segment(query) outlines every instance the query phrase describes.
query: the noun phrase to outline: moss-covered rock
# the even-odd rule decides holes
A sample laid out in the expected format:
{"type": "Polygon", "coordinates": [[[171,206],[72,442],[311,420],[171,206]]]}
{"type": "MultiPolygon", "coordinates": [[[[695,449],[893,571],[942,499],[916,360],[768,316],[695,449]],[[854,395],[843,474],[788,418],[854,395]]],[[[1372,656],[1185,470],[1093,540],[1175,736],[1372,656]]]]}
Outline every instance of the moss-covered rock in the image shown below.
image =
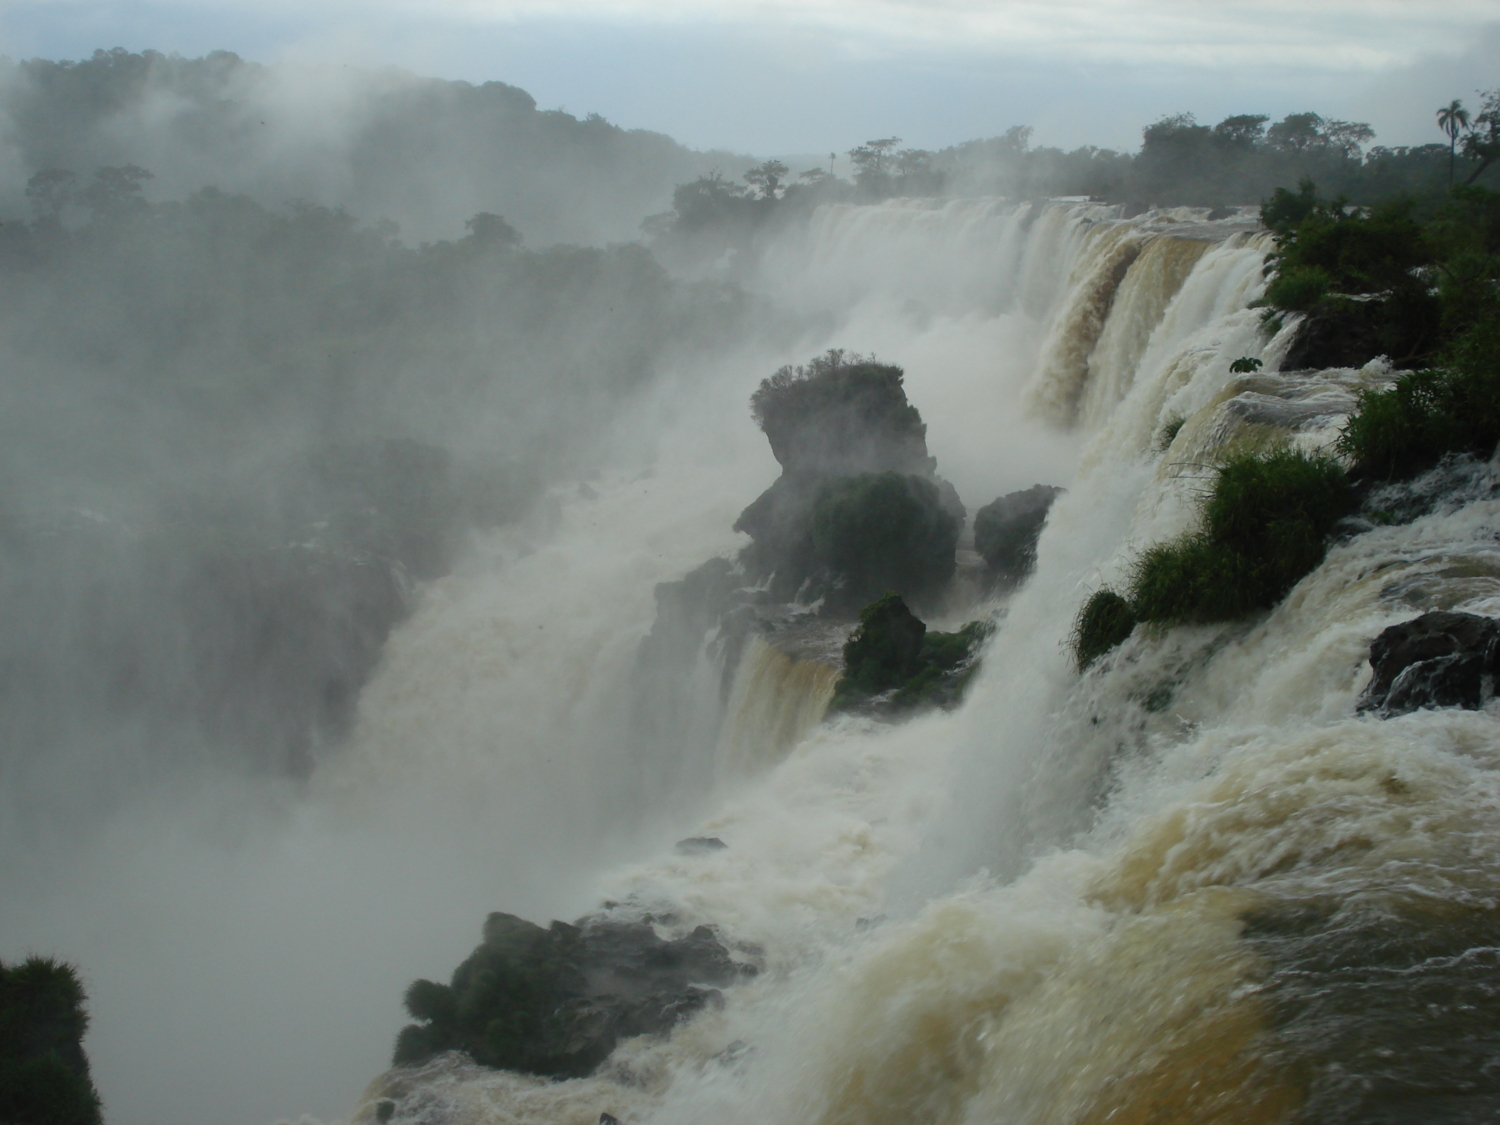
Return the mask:
{"type": "Polygon", "coordinates": [[[808,540],[811,564],[829,575],[828,597],[835,608],[851,611],[890,589],[920,602],[935,598],[953,577],[961,519],[944,506],[937,485],[924,477],[887,472],[828,480],[819,491],[809,515],[808,540]]]}
{"type": "Polygon", "coordinates": [[[717,989],[756,971],[752,966],[735,961],[710,927],[702,926],[680,939],[662,940],[646,920],[628,922],[599,917],[584,918],[572,925],[555,921],[546,929],[512,915],[494,912],[485,921],[482,944],[456,969],[448,985],[420,979],[407,988],[405,1005],[416,1022],[400,1031],[392,1060],[397,1065],[415,1065],[446,1051],[463,1051],[480,1065],[552,1077],[580,1077],[593,1071],[623,1038],[668,1032],[681,1020],[721,1000],[717,989]]]}
{"type": "Polygon", "coordinates": [[[12,1125],[100,1125],[100,1101],[91,1081],[82,1042],[88,1021],[83,988],[74,967],[47,958],[33,957],[17,965],[0,965],[0,1121],[12,1125]]]}
{"type": "Polygon", "coordinates": [[[751,398],[752,414],[769,439],[773,453],[786,472],[831,476],[886,471],[931,474],[935,465],[925,446],[925,426],[917,409],[908,402],[903,386],[903,369],[835,348],[800,367],[785,366],[763,382],[751,398]]]}
{"type": "Polygon", "coordinates": [[[1037,543],[1051,506],[1063,489],[1039,484],[1026,489],[1004,495],[979,509],[974,520],[975,549],[984,559],[995,579],[1006,585],[1014,585],[1027,578],[1035,564],[1037,543]]]}
{"type": "Polygon", "coordinates": [[[829,711],[856,711],[885,717],[928,707],[950,707],[958,703],[977,662],[979,648],[992,629],[988,622],[975,621],[954,633],[930,632],[897,594],[891,593],[865,607],[860,616],[860,623],[843,648],[845,670],[836,687],[829,711]]]}
{"type": "Polygon", "coordinates": [[[739,559],[755,580],[771,579],[769,595],[776,601],[823,599],[826,612],[847,617],[889,588],[919,602],[933,598],[954,574],[957,537],[965,514],[953,486],[935,475],[919,413],[906,400],[900,368],[834,350],[802,367],[784,368],[763,382],[752,398],[752,409],[784,470],[780,478],[742,512],[734,527],[753,539],[739,559]]]}

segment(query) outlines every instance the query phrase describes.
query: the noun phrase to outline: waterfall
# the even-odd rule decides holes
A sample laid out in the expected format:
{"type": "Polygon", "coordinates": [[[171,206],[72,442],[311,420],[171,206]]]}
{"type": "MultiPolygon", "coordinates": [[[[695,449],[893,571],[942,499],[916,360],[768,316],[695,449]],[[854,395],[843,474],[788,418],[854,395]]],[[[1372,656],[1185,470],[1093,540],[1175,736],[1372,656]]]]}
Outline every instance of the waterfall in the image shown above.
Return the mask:
{"type": "Polygon", "coordinates": [[[1472,487],[1411,522],[1348,534],[1269,614],[1224,626],[1142,629],[1080,676],[1066,645],[1077,608],[1095,588],[1123,583],[1142,549],[1195,527],[1207,468],[1222,451],[1278,441],[1326,450],[1361,390],[1389,380],[1390,367],[1283,373],[1292,325],[1270,336],[1257,308],[1269,242],[1248,223],[1179,212],[1128,219],[1092,203],[961,200],[820,208],[803,226],[767,236],[747,284],[765,299],[815,315],[803,340],[739,349],[708,368],[665,371],[621,419],[595,479],[559,483],[533,521],[479,540],[458,572],[424,588],[362,696],[352,742],[321,766],[305,793],[229,793],[186,823],[164,796],[157,825],[121,827],[81,861],[80,895],[12,909],[16,941],[75,934],[65,954],[100,969],[90,1049],[102,1084],[165,1056],[209,1093],[183,1111],[213,1121],[216,1103],[274,1087],[337,1102],[352,1124],[595,1125],[606,1112],[628,1125],[730,1125],[1361,1121],[1350,1108],[1417,1073],[1437,1092],[1414,1112],[1429,1121],[1500,1053],[1462,1015],[1490,1003],[1500,882],[1500,747],[1493,710],[1356,716],[1372,636],[1431,607],[1500,614],[1499,469],[1467,465],[1472,487]],[[706,644],[669,697],[643,689],[636,662],[655,615],[654,588],[743,545],[731,524],[778,471],[745,406],[758,379],[835,345],[901,364],[934,454],[970,509],[1037,482],[1068,486],[1047,518],[1033,576],[1010,596],[962,707],[889,725],[827,711],[834,666],[752,635],[725,685],[725,654],[706,644]],[[382,1076],[408,981],[445,978],[473,945],[489,910],[568,920],[599,908],[676,934],[706,923],[755,957],[760,971],[665,1038],[627,1040],[592,1077],[555,1082],[479,1068],[456,1054],[382,1076]],[[238,1060],[260,1042],[276,1043],[278,1074],[243,1074],[238,1060]],[[145,1038],[113,1016],[153,1004],[169,1015],[145,1038]],[[724,848],[674,849],[685,836],[717,837],[724,848]],[[235,976],[256,982],[253,1004],[227,986],[235,976]],[[1241,356],[1263,360],[1257,374],[1230,373],[1241,356]]]}
{"type": "Polygon", "coordinates": [[[727,708],[727,719],[716,752],[723,778],[741,777],[776,763],[823,719],[841,671],[837,666],[820,660],[796,658],[757,636],[749,639],[749,650],[740,661],[727,708]]]}
{"type": "MultiPolygon", "coordinates": [[[[1007,393],[1082,433],[1075,478],[1045,526],[1035,576],[1013,596],[964,708],[886,728],[846,718],[813,726],[790,756],[726,793],[698,828],[728,845],[710,854],[641,860],[614,873],[612,898],[670,906],[682,926],[708,922],[764,949],[764,973],[664,1042],[636,1041],[596,1077],[549,1086],[440,1061],[426,1081],[437,1103],[472,1106],[463,1120],[589,1122],[605,1111],[635,1123],[1008,1123],[1335,1120],[1411,1063],[1404,1052],[1441,1052],[1463,1026],[1460,1009],[1438,1012],[1446,988],[1487,997],[1488,940],[1460,941],[1445,932],[1486,934],[1500,882],[1500,742],[1490,713],[1433,710],[1386,721],[1353,715],[1373,634],[1428,607],[1500,610],[1499,502],[1484,488],[1446,510],[1347,538],[1271,613],[1244,623],[1138,633],[1080,678],[1064,646],[1073,616],[1088,591],[1125,576],[1139,550],[1194,525],[1203,465],[1221,449],[1274,436],[1312,450],[1328,446],[1359,389],[1389,377],[1387,367],[1286,376],[1276,371],[1289,333],[1268,339],[1255,311],[1266,244],[1257,232],[1153,228],[1055,207],[1029,219],[1032,239],[1048,213],[1076,232],[1069,286],[1031,334],[1031,381],[1006,380],[1007,393]],[[1263,372],[1237,378],[1228,367],[1243,354],[1263,359],[1263,372]],[[1383,1054],[1360,1045],[1372,1027],[1387,1037],[1383,1054]],[[1159,434],[1182,420],[1167,450],[1159,434]]],[[[815,254],[830,277],[854,225],[866,268],[880,264],[884,222],[897,246],[937,210],[906,205],[819,217],[815,254]]],[[[735,691],[791,674],[793,662],[762,647],[742,671],[735,691]]],[[[1023,269],[1030,247],[997,235],[989,245],[1005,268],[1023,269]]],[[[901,297],[899,279],[851,279],[878,305],[901,297]]],[[[1462,1085],[1467,1047],[1456,1062],[1432,1062],[1434,1081],[1462,1085]]],[[[1002,229],[1023,210],[986,212],[1002,229]]],[[[992,317],[1026,314],[1023,301],[992,317]]],[[[797,687],[785,707],[812,698],[797,687]]]]}

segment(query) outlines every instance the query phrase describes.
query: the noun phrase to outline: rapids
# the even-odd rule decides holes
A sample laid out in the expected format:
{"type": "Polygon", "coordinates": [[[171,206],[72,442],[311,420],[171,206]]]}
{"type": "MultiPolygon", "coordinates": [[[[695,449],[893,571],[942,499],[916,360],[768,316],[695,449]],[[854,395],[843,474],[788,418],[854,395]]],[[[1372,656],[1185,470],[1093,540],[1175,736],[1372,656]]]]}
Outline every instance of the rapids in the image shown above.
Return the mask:
{"type": "MultiPolygon", "coordinates": [[[[1493,1000],[1500,877],[1500,731],[1491,712],[1428,711],[1389,720],[1353,716],[1370,639],[1383,627],[1437,606],[1500,613],[1499,507],[1489,466],[1472,466],[1470,491],[1408,524],[1347,535],[1271,614],[1245,623],[1138,633],[1081,677],[1066,647],[1074,616],[1089,591],[1121,579],[1140,549],[1192,526],[1207,465],[1219,450],[1276,439],[1325,448],[1360,388],[1388,378],[1387,367],[1281,375],[1288,331],[1269,339],[1254,308],[1268,242],[1245,215],[1211,224],[1198,212],[1155,212],[1127,221],[1090,203],[965,200],[826,208],[761,250],[748,275],[768,298],[820,314],[825,327],[787,353],[727,355],[714,372],[671,372],[626,420],[590,488],[558,487],[546,517],[478,545],[461,572],[428,587],[363,696],[353,744],[209,861],[184,861],[177,835],[128,855],[166,855],[188,894],[242,895],[200,939],[286,928],[286,951],[256,951],[239,971],[282,975],[257,1035],[286,1034],[303,1059],[289,1088],[319,1094],[271,1112],[352,1113],[351,1122],[594,1125],[605,1112],[630,1125],[762,1125],[1489,1120],[1500,1105],[1500,1041],[1470,1013],[1493,1000]],[[759,378],[833,345],[903,365],[933,453],[970,508],[1037,481],[1067,486],[1042,533],[1035,575],[1003,604],[955,607],[953,622],[1004,609],[964,706],[887,727],[847,716],[819,722],[833,686],[828,667],[754,641],[725,692],[719,653],[706,652],[650,738],[625,717],[653,705],[631,670],[653,615],[652,587],[740,544],[729,525],[776,472],[744,405],[759,378]],[[474,942],[488,910],[570,919],[599,905],[677,933],[705,922],[760,956],[764,970],[662,1042],[628,1041],[594,1077],[555,1083],[479,1069],[453,1056],[356,1087],[385,1065],[402,987],[415,976],[443,979],[474,942]],[[673,840],[717,836],[726,848],[678,853],[673,840]],[[1414,1117],[1380,1116],[1383,1096],[1404,1098],[1414,1117]],[[1257,376],[1229,374],[1241,355],[1264,360],[1257,376]]],[[[173,959],[149,951],[149,924],[121,968],[106,936],[82,936],[62,952],[98,969],[91,1055],[113,1121],[145,1121],[142,1105],[110,1096],[146,1058],[112,1022],[132,990],[116,972],[167,978],[173,959]]],[[[150,1040],[190,1073],[220,1073],[192,1024],[150,1040]]],[[[81,912],[40,892],[29,940],[81,912]]]]}

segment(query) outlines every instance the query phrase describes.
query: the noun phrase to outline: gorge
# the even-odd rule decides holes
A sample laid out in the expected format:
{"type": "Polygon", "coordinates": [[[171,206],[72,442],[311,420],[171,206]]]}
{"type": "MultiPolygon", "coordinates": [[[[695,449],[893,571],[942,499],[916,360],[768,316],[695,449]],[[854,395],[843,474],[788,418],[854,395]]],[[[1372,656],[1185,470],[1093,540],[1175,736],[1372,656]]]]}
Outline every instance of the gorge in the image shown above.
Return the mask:
{"type": "MultiPolygon", "coordinates": [[[[1300,320],[1269,324],[1259,308],[1272,241],[1253,211],[1123,210],[1082,200],[901,200],[824,206],[737,265],[751,294],[795,313],[794,328],[668,368],[626,400],[597,448],[598,473],[552,486],[527,517],[475,536],[451,571],[420,586],[347,720],[347,743],[311,764],[304,784],[258,781],[180,792],[167,785],[81,843],[57,846],[47,878],[18,884],[11,939],[55,948],[93,973],[91,1059],[107,1105],[130,1121],[150,1112],[140,1077],[169,1058],[182,1119],[221,1104],[315,1112],[385,1125],[722,1123],[1488,1121],[1500,1107],[1496,894],[1500,887],[1500,743],[1484,670],[1474,706],[1384,710],[1364,703],[1376,637],[1430,611],[1500,616],[1500,477],[1488,458],[1452,458],[1381,499],[1390,520],[1342,527],[1319,562],[1271,609],[1223,624],[1141,625],[1080,672],[1069,642],[1080,607],[1097,589],[1125,587],[1143,550],[1195,529],[1215,464],[1237,450],[1329,451],[1363,390],[1390,383],[1390,362],[1374,355],[1360,367],[1284,370],[1300,320]],[[781,469],[747,408],[762,378],[832,347],[900,366],[938,472],[969,514],[1039,484],[1053,488],[1029,577],[987,581],[971,529],[958,545],[954,580],[920,610],[933,631],[993,622],[960,703],[894,717],[828,709],[857,602],[824,616],[799,581],[737,635],[678,583],[774,588],[773,574],[732,570],[747,539],[733,527],[781,469]],[[714,989],[649,1029],[538,1076],[431,1051],[377,1077],[402,1023],[397,1001],[413,977],[443,985],[489,918],[486,944],[546,948],[633,934],[623,965],[676,948],[693,968],[675,986],[714,989]],[[110,1013],[146,1008],[171,1014],[135,1038],[110,1013]],[[665,611],[686,623],[675,642],[652,630],[665,611]]],[[[616,980],[570,996],[627,995],[616,980]]]]}

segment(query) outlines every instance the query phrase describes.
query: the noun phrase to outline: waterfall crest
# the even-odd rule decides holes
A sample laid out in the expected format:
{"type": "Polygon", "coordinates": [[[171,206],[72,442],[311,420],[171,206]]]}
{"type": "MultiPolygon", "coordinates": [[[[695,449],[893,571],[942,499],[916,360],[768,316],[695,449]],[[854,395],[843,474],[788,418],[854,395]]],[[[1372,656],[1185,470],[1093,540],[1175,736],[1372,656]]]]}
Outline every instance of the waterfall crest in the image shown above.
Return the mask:
{"type": "Polygon", "coordinates": [[[749,638],[748,651],[741,657],[726,710],[726,719],[716,750],[721,778],[744,777],[776,763],[822,721],[840,674],[838,666],[815,659],[800,659],[756,636],[749,638]]]}

